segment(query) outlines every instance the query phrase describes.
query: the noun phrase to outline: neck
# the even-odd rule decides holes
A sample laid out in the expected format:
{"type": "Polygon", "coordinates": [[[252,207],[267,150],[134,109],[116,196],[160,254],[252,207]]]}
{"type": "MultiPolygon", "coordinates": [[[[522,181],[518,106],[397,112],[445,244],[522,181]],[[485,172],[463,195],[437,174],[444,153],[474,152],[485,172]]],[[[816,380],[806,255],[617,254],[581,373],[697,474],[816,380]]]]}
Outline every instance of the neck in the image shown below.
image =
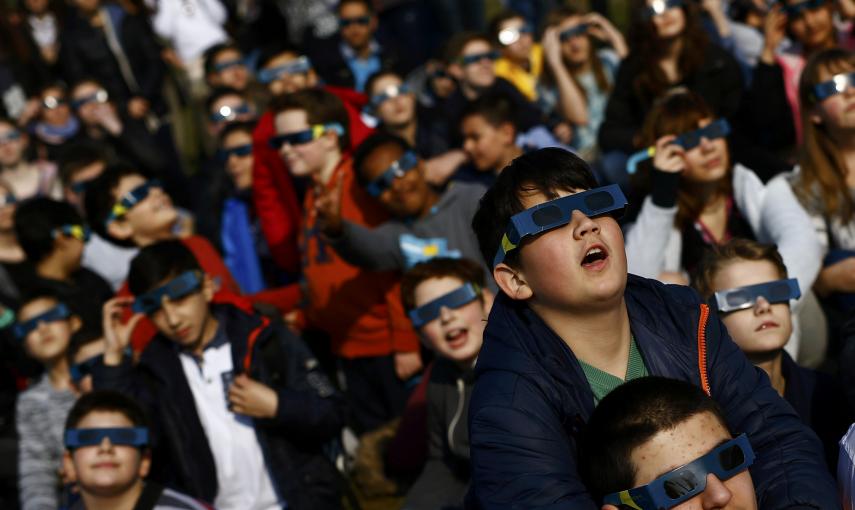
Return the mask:
{"type": "Polygon", "coordinates": [[[498,165],[494,169],[494,173],[498,174],[507,166],[517,157],[521,155],[523,152],[521,148],[514,144],[508,147],[498,165]]]}
{"type": "Polygon", "coordinates": [[[71,380],[68,362],[63,354],[60,358],[50,364],[47,368],[47,374],[48,380],[54,389],[61,390],[72,389],[71,380]]]}
{"type": "Polygon", "coordinates": [[[575,75],[579,74],[583,74],[591,70],[592,67],[591,62],[591,57],[583,62],[578,64],[569,62],[565,58],[564,61],[565,65],[571,74],[575,75]]]}
{"type": "Polygon", "coordinates": [[[406,140],[411,146],[415,146],[416,140],[417,124],[414,116],[412,120],[405,124],[394,126],[386,124],[386,127],[389,132],[406,140]]]}
{"type": "Polygon", "coordinates": [[[136,505],[143,490],[144,484],[141,479],[137,479],[130,488],[117,495],[111,496],[99,496],[90,494],[86,491],[82,491],[82,497],[86,510],[132,510],[136,505]]]}
{"type": "Polygon", "coordinates": [[[329,156],[321,169],[318,173],[316,178],[319,183],[326,186],[330,181],[335,171],[342,159],[341,152],[337,150],[329,156]]]}
{"type": "Polygon", "coordinates": [[[566,309],[541,309],[535,304],[531,305],[533,309],[544,321],[568,346],[579,360],[622,379],[624,378],[629,355],[630,334],[630,324],[625,302],[621,296],[619,306],[583,311],[577,314],[568,314],[566,309]]]}
{"type": "Polygon", "coordinates": [[[847,174],[847,180],[851,182],[855,179],[855,130],[847,129],[837,129],[830,132],[831,137],[834,142],[838,152],[846,168],[847,174]]]}
{"type": "Polygon", "coordinates": [[[147,246],[163,240],[169,240],[174,238],[173,229],[174,224],[170,224],[168,228],[164,228],[162,231],[150,233],[145,235],[134,235],[132,239],[135,245],[140,248],[143,248],[147,246]]]}
{"type": "Polygon", "coordinates": [[[439,199],[439,195],[434,191],[432,187],[427,186],[428,190],[428,196],[425,201],[422,211],[420,211],[419,215],[420,219],[429,215],[433,206],[437,203],[439,199]]]}
{"type": "Polygon", "coordinates": [[[464,81],[460,85],[460,89],[462,93],[466,99],[472,101],[478,98],[485,89],[471,85],[471,84],[464,81]]]}
{"type": "Polygon", "coordinates": [[[777,391],[779,395],[783,397],[786,385],[786,381],[782,374],[782,360],[783,356],[780,350],[768,354],[748,355],[749,359],[758,367],[767,373],[773,388],[777,391]]]}
{"type": "Polygon", "coordinates": [[[205,347],[211,343],[215,337],[219,325],[218,321],[209,310],[206,318],[203,324],[199,339],[197,340],[196,344],[191,350],[194,355],[201,356],[205,347]]]}
{"type": "Polygon", "coordinates": [[[682,52],[684,45],[683,39],[681,36],[677,36],[669,41],[665,42],[663,49],[663,57],[666,59],[670,59],[676,62],[682,52]]]}
{"type": "Polygon", "coordinates": [[[69,281],[72,271],[59,261],[53,256],[50,256],[36,264],[36,271],[37,275],[43,278],[60,281],[69,281]]]}

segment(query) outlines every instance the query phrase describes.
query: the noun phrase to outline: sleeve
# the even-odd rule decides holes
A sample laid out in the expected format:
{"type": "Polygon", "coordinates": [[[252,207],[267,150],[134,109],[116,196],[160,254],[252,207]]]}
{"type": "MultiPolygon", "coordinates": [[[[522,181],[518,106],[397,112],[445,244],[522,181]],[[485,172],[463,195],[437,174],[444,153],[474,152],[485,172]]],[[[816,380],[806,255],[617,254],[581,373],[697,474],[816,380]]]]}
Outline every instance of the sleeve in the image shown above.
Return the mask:
{"type": "Polygon", "coordinates": [[[58,459],[44,439],[50,435],[47,431],[43,430],[44,416],[39,416],[32,404],[19,397],[16,406],[16,426],[19,438],[18,443],[18,479],[21,510],[55,510],[58,506],[58,489],[59,485],[58,472],[59,466],[58,459]]]}
{"type": "Polygon", "coordinates": [[[666,255],[669,249],[674,249],[674,221],[677,213],[676,190],[679,174],[671,174],[654,170],[652,173],[654,194],[645,198],[640,212],[635,222],[627,228],[625,247],[627,256],[628,272],[648,278],[657,278],[666,268],[666,255]],[[663,193],[667,186],[673,188],[673,193],[663,193]]]}
{"type": "Polygon", "coordinates": [[[402,270],[405,264],[398,242],[399,236],[409,231],[404,226],[394,222],[387,222],[375,228],[369,228],[344,220],[342,233],[338,238],[327,239],[329,243],[340,256],[347,262],[353,265],[374,271],[402,270]]]}
{"type": "Polygon", "coordinates": [[[752,365],[731,339],[715,313],[709,319],[706,337],[720,341],[708,344],[708,365],[712,397],[722,406],[731,431],[736,434],[746,432],[757,457],[751,471],[758,498],[758,508],[771,509],[795,508],[840,509],[836,488],[825,463],[822,447],[817,437],[800,419],[793,409],[772,388],[766,375],[762,370],[752,365]]]}
{"type": "Polygon", "coordinates": [[[567,432],[558,417],[540,392],[524,379],[516,377],[512,382],[494,372],[481,374],[474,389],[469,412],[470,451],[472,470],[472,481],[467,500],[471,507],[486,510],[520,508],[594,510],[598,508],[581,482],[576,465],[577,452],[574,444],[567,440],[567,432]],[[510,392],[514,394],[513,401],[526,404],[512,407],[481,402],[487,392],[510,392]]]}
{"type": "Polygon", "coordinates": [[[719,92],[721,99],[718,114],[731,120],[737,115],[745,90],[743,77],[738,63],[734,57],[729,53],[722,51],[721,54],[722,67],[717,75],[719,78],[719,92]]]}
{"type": "Polygon", "coordinates": [[[401,299],[400,286],[400,279],[395,275],[396,283],[393,285],[388,286],[385,292],[385,299],[389,316],[389,321],[391,329],[392,347],[393,352],[414,352],[419,351],[420,346],[418,336],[405,310],[401,299]]]}
{"type": "Polygon", "coordinates": [[[218,0],[200,0],[204,7],[204,8],[212,21],[217,24],[222,25],[227,21],[228,12],[222,3],[218,0]]]}
{"type": "Polygon", "coordinates": [[[633,82],[636,75],[630,60],[624,58],[618,69],[614,85],[611,90],[611,94],[606,107],[605,115],[598,134],[598,142],[603,152],[616,150],[630,153],[634,148],[634,136],[639,129],[642,121],[635,113],[633,105],[635,101],[633,82]]]}

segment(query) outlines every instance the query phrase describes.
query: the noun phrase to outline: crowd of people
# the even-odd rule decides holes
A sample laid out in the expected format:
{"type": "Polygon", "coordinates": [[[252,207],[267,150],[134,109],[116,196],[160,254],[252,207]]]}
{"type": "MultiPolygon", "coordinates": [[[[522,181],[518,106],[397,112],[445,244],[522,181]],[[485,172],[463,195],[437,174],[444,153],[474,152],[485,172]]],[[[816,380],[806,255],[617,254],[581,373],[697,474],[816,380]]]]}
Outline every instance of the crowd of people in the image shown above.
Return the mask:
{"type": "Polygon", "coordinates": [[[629,0],[625,2],[530,0],[13,0],[0,3],[0,479],[0,507],[12,510],[272,509],[713,508],[855,508],[855,361],[855,4],[850,0],[629,0]]]}

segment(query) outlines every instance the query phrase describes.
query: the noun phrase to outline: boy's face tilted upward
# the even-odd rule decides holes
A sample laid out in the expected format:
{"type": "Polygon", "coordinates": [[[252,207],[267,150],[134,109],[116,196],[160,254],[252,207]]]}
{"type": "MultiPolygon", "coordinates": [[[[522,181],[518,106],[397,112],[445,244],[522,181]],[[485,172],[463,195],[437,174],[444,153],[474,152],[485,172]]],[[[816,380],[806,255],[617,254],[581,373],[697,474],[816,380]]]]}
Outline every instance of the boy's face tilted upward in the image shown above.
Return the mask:
{"type": "MultiPolygon", "coordinates": [[[[119,218],[108,225],[108,231],[114,236],[124,239],[136,238],[145,239],[157,239],[163,237],[164,233],[169,233],[178,218],[178,214],[170,198],[160,186],[152,186],[145,197],[131,207],[119,218]]],[[[148,182],[142,175],[134,174],[122,177],[112,194],[116,203],[120,202],[124,196],[148,182]]]]}
{"type": "MultiPolygon", "coordinates": [[[[82,490],[86,494],[102,497],[109,497],[122,494],[130,488],[139,480],[148,474],[150,465],[149,455],[141,451],[138,447],[127,445],[113,445],[109,438],[104,438],[99,445],[77,447],[72,451],[66,451],[64,457],[64,467],[67,473],[76,479],[82,490]]],[[[112,411],[96,411],[86,415],[77,425],[77,429],[106,428],[124,428],[135,426],[123,413],[112,411]]]]}
{"type": "Polygon", "coordinates": [[[19,311],[17,319],[20,324],[37,319],[34,329],[28,332],[23,340],[25,348],[28,354],[40,363],[46,364],[54,362],[64,356],[68,347],[71,336],[81,325],[76,317],[56,318],[48,320],[38,320],[38,318],[56,309],[60,305],[57,301],[51,298],[44,297],[35,299],[23,305],[19,311]]]}
{"type": "MultiPolygon", "coordinates": [[[[596,308],[613,305],[622,299],[627,277],[627,264],[622,233],[616,220],[610,216],[590,218],[578,210],[573,210],[569,223],[523,241],[519,248],[519,267],[516,271],[503,263],[498,265],[494,271],[497,282],[504,292],[514,299],[530,299],[540,307],[554,309],[596,308]]],[[[556,198],[568,196],[584,190],[573,192],[557,189],[556,196],[548,197],[539,191],[520,194],[522,203],[527,210],[556,198]]]]}

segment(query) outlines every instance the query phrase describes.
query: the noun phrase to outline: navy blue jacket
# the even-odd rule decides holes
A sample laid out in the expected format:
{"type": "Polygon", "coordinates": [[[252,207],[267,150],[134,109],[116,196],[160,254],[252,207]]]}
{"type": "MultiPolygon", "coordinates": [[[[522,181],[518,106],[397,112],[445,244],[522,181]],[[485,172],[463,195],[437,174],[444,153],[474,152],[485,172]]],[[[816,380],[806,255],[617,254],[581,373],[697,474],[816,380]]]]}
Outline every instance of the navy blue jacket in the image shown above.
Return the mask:
{"type": "MultiPolygon", "coordinates": [[[[290,509],[340,509],[340,480],[337,470],[324,454],[322,448],[341,431],[345,413],[343,402],[321,371],[316,360],[302,341],[281,324],[226,304],[211,307],[231,344],[235,374],[243,372],[274,389],[278,395],[278,410],[275,419],[255,419],[255,430],[272,480],[279,495],[286,500],[290,509]]],[[[133,395],[145,405],[152,420],[153,446],[152,478],[167,486],[211,503],[217,495],[216,465],[179,358],[177,344],[158,334],[143,351],[136,367],[126,360],[116,368],[98,364],[93,368],[93,386],[98,389],[112,389],[133,395]]]]}
{"type": "MultiPolygon", "coordinates": [[[[473,477],[467,503],[470,508],[549,508],[598,509],[577,474],[575,437],[594,409],[593,395],[577,359],[564,342],[526,305],[499,294],[489,317],[484,344],[476,365],[476,381],[469,409],[470,448],[473,477]]],[[[751,469],[760,508],[767,510],[787,508],[839,509],[835,485],[828,473],[819,441],[770,385],[765,373],[751,365],[729,336],[721,323],[691,289],[629,275],[624,295],[632,331],[650,374],[682,380],[706,387],[723,409],[728,425],[734,433],[746,432],[758,456],[751,469]]]]}

